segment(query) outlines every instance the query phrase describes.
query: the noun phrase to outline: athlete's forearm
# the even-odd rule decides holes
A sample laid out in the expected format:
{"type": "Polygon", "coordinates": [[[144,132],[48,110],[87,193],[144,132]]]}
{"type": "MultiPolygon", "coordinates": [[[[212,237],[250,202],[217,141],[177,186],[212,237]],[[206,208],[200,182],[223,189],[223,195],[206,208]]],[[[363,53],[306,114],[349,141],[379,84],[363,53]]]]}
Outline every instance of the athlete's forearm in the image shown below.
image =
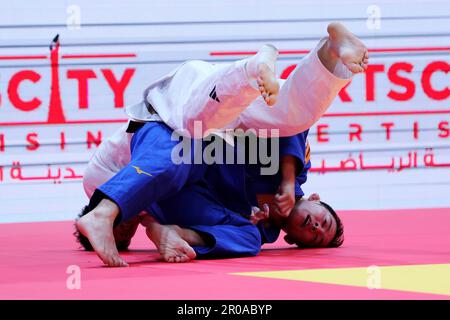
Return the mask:
{"type": "Polygon", "coordinates": [[[281,167],[282,183],[289,184],[293,184],[295,183],[296,173],[296,159],[295,157],[290,155],[286,155],[281,158],[281,167]]]}

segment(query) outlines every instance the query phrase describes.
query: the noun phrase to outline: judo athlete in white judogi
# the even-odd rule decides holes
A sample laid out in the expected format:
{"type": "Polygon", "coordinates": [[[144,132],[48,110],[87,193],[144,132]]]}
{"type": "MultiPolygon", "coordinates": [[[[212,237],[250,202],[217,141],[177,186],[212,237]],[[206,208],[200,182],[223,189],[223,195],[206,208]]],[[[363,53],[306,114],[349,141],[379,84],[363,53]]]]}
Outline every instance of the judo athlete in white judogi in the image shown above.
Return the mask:
{"type": "Polygon", "coordinates": [[[113,236],[113,224],[132,218],[144,210],[148,201],[157,202],[176,193],[188,184],[198,181],[204,174],[205,166],[185,163],[175,165],[170,155],[178,142],[171,139],[174,129],[197,139],[209,134],[210,130],[221,131],[234,128],[251,129],[277,129],[280,136],[291,136],[308,129],[324,114],[340,90],[349,83],[353,74],[362,72],[367,68],[368,58],[367,48],[339,22],[328,25],[328,36],[320,41],[316,48],[302,60],[286,81],[282,82],[275,78],[276,49],[269,45],[264,46],[255,56],[230,64],[218,66],[198,61],[186,62],[173,72],[152,84],[145,90],[144,101],[126,109],[131,120],[128,133],[123,130],[116,141],[109,141],[118,145],[120,149],[105,147],[95,154],[97,166],[106,172],[125,156],[130,161],[117,174],[96,189],[91,200],[93,210],[77,221],[77,228],[87,238],[102,261],[109,266],[128,266],[118,253],[113,236]],[[201,122],[200,135],[196,129],[195,121],[201,122]],[[136,131],[131,128],[139,122],[144,124],[136,131]]]}

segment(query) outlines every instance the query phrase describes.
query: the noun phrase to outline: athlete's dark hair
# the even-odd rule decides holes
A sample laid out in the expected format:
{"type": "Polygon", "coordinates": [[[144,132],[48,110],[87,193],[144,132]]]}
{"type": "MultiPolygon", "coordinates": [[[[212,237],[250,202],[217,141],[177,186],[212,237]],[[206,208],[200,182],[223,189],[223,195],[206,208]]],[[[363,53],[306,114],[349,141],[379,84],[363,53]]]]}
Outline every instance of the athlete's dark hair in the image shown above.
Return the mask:
{"type": "Polygon", "coordinates": [[[331,241],[327,246],[328,247],[339,247],[343,244],[344,240],[344,226],[341,220],[337,214],[331,206],[324,202],[320,201],[320,204],[327,209],[334,218],[336,222],[336,231],[335,235],[331,241]]]}
{"type": "MultiPolygon", "coordinates": [[[[83,248],[87,251],[94,251],[92,246],[89,241],[87,237],[80,233],[75,223],[74,225],[75,227],[75,231],[73,234],[75,237],[78,243],[80,243],[83,248]]],[[[89,209],[90,209],[88,205],[84,206],[81,212],[79,213],[75,222],[90,211],[89,209]]]]}

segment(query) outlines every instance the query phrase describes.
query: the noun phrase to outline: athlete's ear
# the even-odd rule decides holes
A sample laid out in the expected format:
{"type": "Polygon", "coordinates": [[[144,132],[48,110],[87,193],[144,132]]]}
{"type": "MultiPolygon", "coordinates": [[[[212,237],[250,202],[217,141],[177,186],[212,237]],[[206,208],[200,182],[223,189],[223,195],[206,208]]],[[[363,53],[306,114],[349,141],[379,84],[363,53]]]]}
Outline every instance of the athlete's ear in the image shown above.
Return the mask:
{"type": "Polygon", "coordinates": [[[315,193],[314,193],[310,195],[308,199],[310,201],[320,201],[320,197],[319,194],[315,193]]]}
{"type": "Polygon", "coordinates": [[[291,244],[295,244],[295,241],[288,235],[286,235],[285,234],[284,239],[287,243],[293,245],[291,244]]]}

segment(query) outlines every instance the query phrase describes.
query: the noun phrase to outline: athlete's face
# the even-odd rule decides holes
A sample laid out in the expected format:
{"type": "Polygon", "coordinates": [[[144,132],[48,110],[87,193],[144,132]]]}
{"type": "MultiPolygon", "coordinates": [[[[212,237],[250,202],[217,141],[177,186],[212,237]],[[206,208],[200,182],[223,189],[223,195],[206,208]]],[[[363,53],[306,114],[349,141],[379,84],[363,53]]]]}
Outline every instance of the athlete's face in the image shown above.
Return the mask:
{"type": "Polygon", "coordinates": [[[296,205],[287,219],[284,230],[287,234],[285,240],[290,243],[300,243],[306,247],[326,247],[333,239],[336,233],[337,226],[336,221],[330,212],[325,207],[321,205],[319,201],[304,200],[300,200],[296,205]]]}

